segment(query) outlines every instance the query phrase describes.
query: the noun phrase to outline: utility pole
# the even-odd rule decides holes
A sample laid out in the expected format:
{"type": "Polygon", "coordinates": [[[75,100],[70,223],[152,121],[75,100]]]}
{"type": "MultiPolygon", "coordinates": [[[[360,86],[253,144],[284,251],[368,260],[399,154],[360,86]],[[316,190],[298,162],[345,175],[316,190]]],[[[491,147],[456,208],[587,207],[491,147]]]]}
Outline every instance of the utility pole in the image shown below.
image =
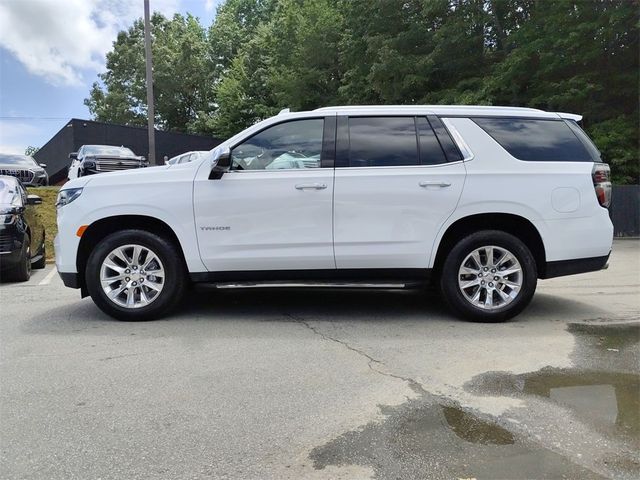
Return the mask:
{"type": "Polygon", "coordinates": [[[147,89],[148,123],[149,161],[151,165],[159,165],[155,154],[154,109],[153,86],[152,61],[151,40],[150,15],[149,0],[144,0],[144,18],[145,40],[146,79],[147,89]]]}

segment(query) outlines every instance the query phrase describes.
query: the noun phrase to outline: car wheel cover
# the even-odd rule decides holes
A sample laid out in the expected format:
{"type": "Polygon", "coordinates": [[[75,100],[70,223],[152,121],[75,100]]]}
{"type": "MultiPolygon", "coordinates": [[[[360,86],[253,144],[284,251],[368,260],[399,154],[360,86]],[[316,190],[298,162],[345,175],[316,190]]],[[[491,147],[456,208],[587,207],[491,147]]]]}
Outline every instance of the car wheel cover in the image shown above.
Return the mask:
{"type": "Polygon", "coordinates": [[[115,248],[103,259],[100,269],[100,282],[103,292],[110,301],[121,307],[129,309],[136,309],[147,306],[158,299],[165,285],[165,271],[164,266],[158,255],[148,247],[136,244],[127,244],[115,248]]]}
{"type": "Polygon", "coordinates": [[[460,265],[457,276],[459,288],[465,299],[472,305],[483,310],[494,310],[501,309],[510,304],[516,299],[522,290],[524,275],[523,268],[515,255],[505,248],[493,245],[489,245],[476,248],[464,258],[460,265]]]}

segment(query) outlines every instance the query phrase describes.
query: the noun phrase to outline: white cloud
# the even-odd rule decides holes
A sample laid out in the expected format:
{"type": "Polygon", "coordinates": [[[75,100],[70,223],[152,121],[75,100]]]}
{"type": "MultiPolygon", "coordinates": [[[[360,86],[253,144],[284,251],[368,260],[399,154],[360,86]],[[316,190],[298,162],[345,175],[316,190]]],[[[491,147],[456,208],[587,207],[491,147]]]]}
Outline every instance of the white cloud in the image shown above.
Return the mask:
{"type": "MultiPolygon", "coordinates": [[[[45,78],[54,85],[81,85],[85,83],[83,73],[89,70],[92,74],[103,69],[106,53],[110,50],[118,32],[129,27],[135,19],[143,16],[143,0],[5,0],[0,3],[0,46],[11,52],[32,73],[45,78]]],[[[177,11],[180,0],[150,0],[152,10],[169,15],[177,11]]]]}
{"type": "Polygon", "coordinates": [[[24,121],[12,119],[0,120],[0,153],[15,153],[23,156],[26,147],[33,144],[28,142],[33,138],[37,138],[41,136],[38,128],[24,121]]]}

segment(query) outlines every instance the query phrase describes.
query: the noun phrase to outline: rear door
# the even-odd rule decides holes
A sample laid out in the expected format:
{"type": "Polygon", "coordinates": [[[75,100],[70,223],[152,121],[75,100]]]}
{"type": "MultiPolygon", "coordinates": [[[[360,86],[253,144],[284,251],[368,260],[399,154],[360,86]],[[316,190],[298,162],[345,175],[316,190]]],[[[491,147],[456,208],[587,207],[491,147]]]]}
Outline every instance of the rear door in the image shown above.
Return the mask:
{"type": "Polygon", "coordinates": [[[437,117],[389,116],[353,116],[338,118],[334,204],[334,245],[336,264],[338,269],[385,268],[427,269],[433,244],[439,228],[454,211],[461,194],[465,177],[465,167],[460,153],[443,124],[437,117]]]}

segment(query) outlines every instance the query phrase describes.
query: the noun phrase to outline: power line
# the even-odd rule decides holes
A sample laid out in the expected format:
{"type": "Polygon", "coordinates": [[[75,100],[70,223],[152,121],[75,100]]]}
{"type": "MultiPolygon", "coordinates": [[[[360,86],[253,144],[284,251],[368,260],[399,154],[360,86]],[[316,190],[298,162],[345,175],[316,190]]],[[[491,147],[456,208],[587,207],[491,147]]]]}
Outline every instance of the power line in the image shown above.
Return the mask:
{"type": "Polygon", "coordinates": [[[18,120],[68,120],[75,117],[71,116],[61,117],[48,117],[26,116],[0,116],[0,119],[5,120],[13,120],[11,119],[18,120]]]}

